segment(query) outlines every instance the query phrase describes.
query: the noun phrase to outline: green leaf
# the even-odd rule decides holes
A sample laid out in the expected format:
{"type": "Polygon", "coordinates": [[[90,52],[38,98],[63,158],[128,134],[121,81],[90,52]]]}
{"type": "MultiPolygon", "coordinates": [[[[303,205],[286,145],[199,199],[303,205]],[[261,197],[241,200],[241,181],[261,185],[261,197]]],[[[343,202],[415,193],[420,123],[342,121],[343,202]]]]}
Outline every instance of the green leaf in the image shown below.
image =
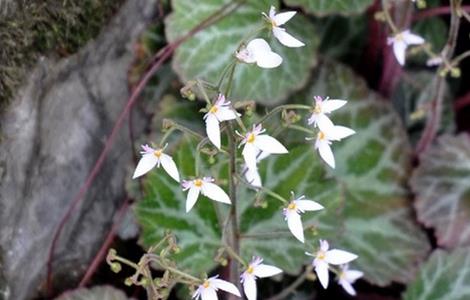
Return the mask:
{"type": "MultiPolygon", "coordinates": [[[[264,25],[261,12],[267,12],[271,4],[279,7],[279,1],[255,0],[250,0],[236,10],[213,25],[196,34],[177,49],[173,59],[173,67],[183,82],[197,78],[201,78],[213,83],[217,83],[223,70],[231,61],[241,41],[264,25]]],[[[305,85],[311,69],[316,63],[315,49],[318,43],[318,39],[315,33],[315,29],[308,19],[298,14],[284,26],[293,35],[304,42],[307,46],[298,48],[288,48],[281,45],[276,39],[263,33],[255,36],[266,38],[274,51],[283,57],[283,63],[279,67],[272,69],[262,69],[254,65],[238,64],[234,76],[234,82],[231,98],[239,100],[248,99],[255,100],[260,103],[271,105],[284,101],[292,91],[300,89],[305,85]]],[[[227,0],[206,0],[200,1],[196,4],[191,0],[172,0],[173,12],[166,20],[166,34],[169,42],[173,42],[220,8],[227,0]]]]}
{"type": "Polygon", "coordinates": [[[447,252],[443,250],[436,250],[421,269],[417,278],[408,287],[404,295],[403,300],[410,300],[465,300],[470,299],[470,267],[470,248],[458,248],[451,252],[447,252]]]}
{"type": "Polygon", "coordinates": [[[81,288],[64,294],[55,299],[57,300],[128,300],[129,298],[121,291],[113,287],[109,286],[97,286],[89,289],[87,288],[81,288]]]}
{"type": "Polygon", "coordinates": [[[457,136],[446,135],[439,138],[437,144],[432,146],[421,158],[420,166],[416,169],[410,182],[417,199],[415,205],[419,220],[429,227],[434,229],[438,245],[446,247],[455,247],[470,244],[470,139],[464,134],[457,136]]]}
{"type": "Polygon", "coordinates": [[[286,4],[292,6],[296,7],[300,6],[307,12],[315,15],[320,16],[335,14],[340,14],[345,15],[356,14],[364,12],[374,1],[372,0],[285,0],[286,4]]]}

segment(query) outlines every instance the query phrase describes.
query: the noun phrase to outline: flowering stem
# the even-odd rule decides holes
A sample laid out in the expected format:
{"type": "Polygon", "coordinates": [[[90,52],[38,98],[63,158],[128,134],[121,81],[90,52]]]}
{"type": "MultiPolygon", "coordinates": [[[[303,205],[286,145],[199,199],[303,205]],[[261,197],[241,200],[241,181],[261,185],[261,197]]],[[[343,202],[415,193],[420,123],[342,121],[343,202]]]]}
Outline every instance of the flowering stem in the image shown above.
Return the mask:
{"type": "Polygon", "coordinates": [[[382,0],[382,10],[385,17],[385,19],[389,26],[391,28],[394,35],[398,33],[399,32],[396,26],[393,21],[389,12],[389,6],[386,2],[386,0],[382,0]]]}
{"type": "Polygon", "coordinates": [[[204,86],[203,86],[201,81],[200,80],[196,80],[196,84],[202,95],[208,105],[211,106],[212,104],[205,90],[204,86]]]}
{"type": "Polygon", "coordinates": [[[287,128],[292,129],[303,132],[309,134],[315,135],[315,132],[309,129],[302,126],[297,125],[293,124],[289,124],[291,125],[287,125],[287,128]]]}
{"type": "Polygon", "coordinates": [[[278,106],[269,112],[259,121],[258,120],[258,124],[261,124],[274,115],[279,112],[286,109],[294,109],[307,110],[311,110],[312,108],[311,106],[299,104],[285,104],[287,105],[282,105],[278,106]]]}
{"type": "Polygon", "coordinates": [[[169,137],[174,131],[176,128],[172,126],[168,129],[167,130],[163,136],[160,142],[159,147],[164,147],[166,141],[169,137]]]}
{"type": "Polygon", "coordinates": [[[224,69],[222,73],[220,78],[219,79],[217,86],[217,90],[220,90],[221,88],[221,86],[226,75],[232,66],[238,62],[234,59],[224,68],[224,69]]]}
{"type": "Polygon", "coordinates": [[[308,277],[312,272],[313,267],[310,264],[306,269],[294,282],[284,289],[278,294],[272,297],[268,298],[268,300],[280,300],[284,299],[297,289],[308,277]]]}
{"type": "Polygon", "coordinates": [[[236,259],[241,264],[245,267],[247,267],[247,265],[245,261],[229,246],[227,244],[224,248],[229,255],[231,257],[236,259]]]}
{"type": "Polygon", "coordinates": [[[186,133],[195,137],[201,140],[205,138],[200,134],[190,129],[185,126],[178,123],[170,119],[164,119],[164,122],[166,122],[170,124],[169,126],[173,127],[184,133],[186,133]]]}
{"type": "Polygon", "coordinates": [[[251,185],[251,184],[241,177],[242,176],[237,175],[238,180],[248,186],[251,187],[255,188],[275,198],[280,201],[284,204],[287,204],[288,202],[287,200],[280,195],[269,189],[263,186],[259,187],[255,187],[251,185]]]}
{"type": "Polygon", "coordinates": [[[146,254],[148,258],[148,261],[151,261],[156,263],[160,265],[163,269],[167,270],[184,278],[186,278],[195,283],[202,283],[202,280],[189,274],[179,270],[166,264],[160,257],[154,254],[146,254]]]}

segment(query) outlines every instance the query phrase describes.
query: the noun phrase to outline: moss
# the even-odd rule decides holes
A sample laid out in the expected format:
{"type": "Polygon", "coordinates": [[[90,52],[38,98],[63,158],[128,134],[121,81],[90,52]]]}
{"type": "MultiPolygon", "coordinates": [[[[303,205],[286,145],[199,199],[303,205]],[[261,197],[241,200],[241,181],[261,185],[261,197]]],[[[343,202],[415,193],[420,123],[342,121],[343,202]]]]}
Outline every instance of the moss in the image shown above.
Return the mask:
{"type": "Polygon", "coordinates": [[[35,0],[33,1],[19,1],[16,7],[8,16],[0,18],[0,108],[7,103],[18,86],[29,68],[33,65],[39,56],[54,53],[60,57],[64,57],[74,53],[89,40],[95,37],[124,0],[35,0]]]}

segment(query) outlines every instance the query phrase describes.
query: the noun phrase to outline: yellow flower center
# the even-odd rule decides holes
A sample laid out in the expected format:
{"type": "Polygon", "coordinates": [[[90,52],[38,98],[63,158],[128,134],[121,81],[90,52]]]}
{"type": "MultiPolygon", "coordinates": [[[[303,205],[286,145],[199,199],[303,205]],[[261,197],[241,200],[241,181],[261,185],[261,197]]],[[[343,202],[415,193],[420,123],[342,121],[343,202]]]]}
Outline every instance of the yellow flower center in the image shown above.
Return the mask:
{"type": "Polygon", "coordinates": [[[326,253],[323,251],[318,251],[317,253],[317,257],[315,258],[322,260],[324,260],[326,257],[326,253]]]}
{"type": "Polygon", "coordinates": [[[316,104],[314,109],[313,112],[317,114],[321,113],[322,109],[321,111],[321,106],[317,104],[316,104]]]}
{"type": "Polygon", "coordinates": [[[278,26],[274,20],[272,19],[270,19],[270,21],[272,28],[274,28],[278,27],[278,26]]]}
{"type": "Polygon", "coordinates": [[[252,274],[254,271],[253,267],[250,265],[247,270],[246,272],[249,274],[252,274]]]}
{"type": "Polygon", "coordinates": [[[194,184],[196,187],[200,187],[204,184],[203,183],[201,179],[198,179],[194,180],[194,184]]]}
{"type": "Polygon", "coordinates": [[[208,111],[211,113],[216,113],[218,111],[218,107],[216,106],[212,106],[210,110],[208,111]]]}
{"type": "Polygon", "coordinates": [[[247,143],[253,143],[255,139],[255,134],[251,133],[250,134],[247,139],[247,143]]]}
{"type": "Polygon", "coordinates": [[[402,34],[400,33],[396,35],[395,38],[396,41],[403,41],[404,38],[402,34]]]}
{"type": "Polygon", "coordinates": [[[210,282],[207,280],[205,280],[203,284],[204,289],[205,288],[208,288],[210,286],[210,282]]]}
{"type": "Polygon", "coordinates": [[[320,140],[324,140],[326,137],[324,133],[325,132],[319,131],[318,134],[317,138],[320,140]]]}
{"type": "Polygon", "coordinates": [[[287,209],[290,210],[295,210],[296,208],[296,204],[293,202],[292,202],[288,205],[287,209]]]}
{"type": "Polygon", "coordinates": [[[162,150],[161,149],[157,149],[159,150],[154,151],[153,155],[154,153],[154,157],[155,155],[157,158],[161,158],[160,157],[162,153],[162,150]]]}

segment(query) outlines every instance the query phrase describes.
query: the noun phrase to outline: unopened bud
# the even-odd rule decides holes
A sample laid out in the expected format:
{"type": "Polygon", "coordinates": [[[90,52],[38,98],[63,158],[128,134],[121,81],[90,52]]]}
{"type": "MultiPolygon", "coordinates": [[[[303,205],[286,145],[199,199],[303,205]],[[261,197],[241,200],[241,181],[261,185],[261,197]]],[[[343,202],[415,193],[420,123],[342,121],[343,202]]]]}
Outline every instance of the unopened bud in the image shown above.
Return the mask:
{"type": "Polygon", "coordinates": [[[378,21],[384,22],[386,19],[384,12],[380,11],[378,13],[377,11],[374,15],[374,19],[378,21]]]}
{"type": "Polygon", "coordinates": [[[110,266],[111,270],[115,273],[119,273],[120,272],[122,268],[121,264],[117,262],[113,262],[113,264],[112,262],[110,266]]]}
{"type": "Polygon", "coordinates": [[[210,163],[208,164],[212,164],[211,165],[215,163],[215,159],[214,156],[209,156],[208,162],[210,163]]]}
{"type": "Polygon", "coordinates": [[[177,246],[176,245],[173,249],[173,251],[176,255],[177,254],[181,252],[181,248],[180,248],[177,246]]]}
{"type": "Polygon", "coordinates": [[[145,277],[143,277],[139,282],[139,284],[145,287],[148,286],[149,282],[149,280],[145,277]]]}
{"type": "Polygon", "coordinates": [[[450,74],[451,72],[451,77],[455,78],[459,78],[461,76],[461,72],[460,68],[456,67],[455,67],[451,69],[450,74]]]}
{"type": "Polygon", "coordinates": [[[224,267],[228,265],[228,260],[226,258],[222,258],[220,261],[221,266],[225,266],[224,267]]]}
{"type": "Polygon", "coordinates": [[[423,9],[427,7],[427,4],[425,0],[418,0],[417,5],[417,6],[419,9],[423,9]]]}
{"type": "Polygon", "coordinates": [[[127,286],[131,286],[133,285],[133,281],[131,277],[129,277],[125,279],[124,284],[127,286]]]}

